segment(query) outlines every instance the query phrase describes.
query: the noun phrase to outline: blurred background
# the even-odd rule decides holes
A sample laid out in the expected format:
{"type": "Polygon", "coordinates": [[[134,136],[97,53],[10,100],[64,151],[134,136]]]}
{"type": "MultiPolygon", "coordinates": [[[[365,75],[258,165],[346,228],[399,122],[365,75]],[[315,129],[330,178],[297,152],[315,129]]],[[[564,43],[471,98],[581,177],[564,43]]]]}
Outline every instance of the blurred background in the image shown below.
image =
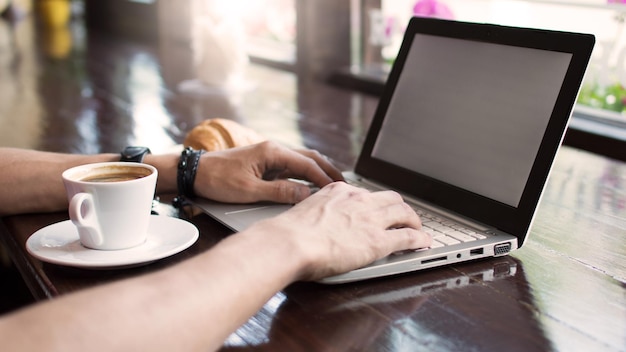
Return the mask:
{"type": "MultiPolygon", "coordinates": [[[[304,138],[306,131],[316,130],[332,136],[339,130],[324,109],[348,114],[353,135],[333,137],[345,153],[338,162],[348,166],[354,159],[411,15],[596,34],[597,42],[565,143],[626,161],[626,74],[625,70],[626,40],[624,33],[626,6],[621,0],[199,0],[0,0],[0,146],[5,146],[79,153],[117,152],[127,145],[148,145],[155,152],[167,151],[181,143],[187,130],[208,117],[224,117],[245,123],[268,137],[281,136],[283,143],[320,149],[313,138],[304,138]],[[324,83],[338,88],[330,93],[320,93],[315,86],[324,83]],[[300,119],[300,114],[315,114],[315,121],[300,119]]],[[[5,310],[29,300],[12,269],[8,255],[0,251],[2,283],[0,298],[5,310]]]]}

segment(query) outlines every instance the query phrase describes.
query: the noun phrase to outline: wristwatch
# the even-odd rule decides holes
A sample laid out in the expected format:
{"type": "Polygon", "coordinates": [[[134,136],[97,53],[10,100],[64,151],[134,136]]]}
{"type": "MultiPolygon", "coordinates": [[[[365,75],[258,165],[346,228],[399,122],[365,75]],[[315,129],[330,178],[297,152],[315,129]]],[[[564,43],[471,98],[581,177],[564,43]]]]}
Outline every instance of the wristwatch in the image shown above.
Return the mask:
{"type": "Polygon", "coordinates": [[[151,153],[150,149],[146,147],[136,146],[128,146],[121,152],[121,156],[120,161],[125,162],[134,162],[141,163],[146,155],[151,153]]]}

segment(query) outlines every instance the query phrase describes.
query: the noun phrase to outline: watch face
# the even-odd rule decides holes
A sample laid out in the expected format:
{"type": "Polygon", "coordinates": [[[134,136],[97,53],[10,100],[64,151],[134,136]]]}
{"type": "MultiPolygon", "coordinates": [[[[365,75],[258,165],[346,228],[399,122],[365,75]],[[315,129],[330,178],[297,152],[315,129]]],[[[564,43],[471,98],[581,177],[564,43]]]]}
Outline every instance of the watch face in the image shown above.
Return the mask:
{"type": "Polygon", "coordinates": [[[121,155],[121,161],[134,162],[142,162],[145,155],[151,153],[149,148],[145,147],[131,146],[125,148],[121,155]]]}

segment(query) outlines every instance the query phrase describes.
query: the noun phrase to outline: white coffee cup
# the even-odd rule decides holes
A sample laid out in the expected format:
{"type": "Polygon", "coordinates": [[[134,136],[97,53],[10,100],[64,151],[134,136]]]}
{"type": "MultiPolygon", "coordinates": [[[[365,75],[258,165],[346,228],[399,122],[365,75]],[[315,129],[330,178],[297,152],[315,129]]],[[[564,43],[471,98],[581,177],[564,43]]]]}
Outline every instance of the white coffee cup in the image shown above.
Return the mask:
{"type": "Polygon", "coordinates": [[[103,250],[116,250],[130,248],[144,243],[146,239],[150,220],[152,203],[156,187],[157,171],[153,166],[139,163],[123,162],[106,162],[77,166],[64,171],[62,175],[69,202],[69,217],[78,230],[81,244],[89,248],[103,250]]]}

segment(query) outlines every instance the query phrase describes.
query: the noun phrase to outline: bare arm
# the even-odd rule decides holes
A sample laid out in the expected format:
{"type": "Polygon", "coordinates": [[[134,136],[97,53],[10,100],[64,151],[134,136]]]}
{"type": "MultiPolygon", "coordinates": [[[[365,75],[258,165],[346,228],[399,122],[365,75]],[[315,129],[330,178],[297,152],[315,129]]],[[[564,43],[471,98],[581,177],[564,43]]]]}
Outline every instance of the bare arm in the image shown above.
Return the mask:
{"type": "MultiPolygon", "coordinates": [[[[198,195],[218,200],[234,202],[251,202],[261,200],[295,203],[309,196],[309,187],[284,180],[284,177],[298,177],[311,181],[320,186],[342,178],[340,172],[318,153],[310,150],[295,151],[270,142],[266,142],[257,145],[218,152],[205,153],[202,157],[195,183],[195,188],[198,195]],[[276,173],[272,179],[264,179],[268,173],[276,173]]],[[[59,211],[67,208],[67,201],[61,175],[64,170],[81,164],[119,160],[119,154],[76,155],[11,148],[0,148],[0,216],[5,215],[24,213],[59,211]]],[[[158,168],[157,193],[177,193],[176,173],[180,153],[158,155],[147,155],[143,161],[158,168]]]]}
{"type": "MultiPolygon", "coordinates": [[[[0,216],[5,215],[26,213],[60,211],[67,208],[67,199],[61,176],[63,171],[74,166],[90,163],[119,161],[121,155],[113,153],[87,155],[56,153],[14,148],[0,148],[0,168],[1,172],[0,183],[0,216]]],[[[158,168],[159,174],[159,179],[157,183],[157,192],[176,192],[176,168],[179,158],[179,154],[165,154],[163,155],[148,155],[144,160],[158,168]]]]}
{"type": "Polygon", "coordinates": [[[198,351],[214,350],[220,347],[227,336],[256,312],[270,297],[293,281],[315,279],[356,268],[397,250],[427,246],[431,238],[416,229],[421,226],[418,216],[393,192],[370,193],[342,183],[335,183],[308,198],[289,211],[275,218],[257,224],[245,231],[225,239],[214,248],[189,260],[162,271],[66,296],[45,304],[40,304],[4,318],[0,322],[0,339],[3,343],[3,350],[90,351],[136,350],[169,351],[173,350],[198,351]],[[296,220],[301,224],[296,231],[293,225],[296,220]]]}
{"type": "Polygon", "coordinates": [[[277,291],[295,278],[300,264],[292,251],[286,249],[287,244],[279,241],[261,241],[261,237],[243,233],[225,240],[216,248],[171,268],[156,273],[87,290],[28,308],[23,311],[0,319],[0,338],[3,342],[3,351],[39,350],[44,351],[209,351],[219,348],[226,337],[255,312],[277,291]],[[257,249],[263,249],[263,255],[259,255],[257,249]],[[266,271],[274,273],[270,276],[265,275],[266,271]],[[282,257],[280,262],[275,259],[282,257]]]}
{"type": "Polygon", "coordinates": [[[64,187],[61,178],[61,172],[73,166],[94,162],[113,161],[120,158],[117,154],[103,154],[90,156],[53,153],[13,148],[0,148],[0,167],[2,177],[0,177],[0,215],[52,211],[57,211],[67,208],[67,200],[64,187]]]}

